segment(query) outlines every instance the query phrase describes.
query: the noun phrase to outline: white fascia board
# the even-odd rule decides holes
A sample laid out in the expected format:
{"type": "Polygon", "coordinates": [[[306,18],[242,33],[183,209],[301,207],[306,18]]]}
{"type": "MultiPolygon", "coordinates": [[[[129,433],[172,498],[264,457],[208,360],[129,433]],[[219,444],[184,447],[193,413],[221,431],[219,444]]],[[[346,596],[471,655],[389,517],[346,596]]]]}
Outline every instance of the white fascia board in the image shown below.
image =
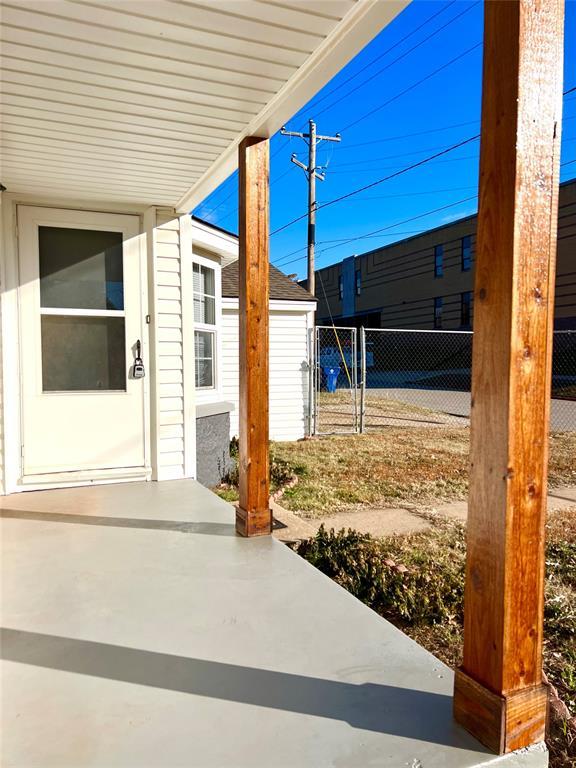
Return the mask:
{"type": "Polygon", "coordinates": [[[200,178],[182,197],[175,206],[178,211],[190,211],[198,205],[236,169],[238,145],[247,136],[271,137],[338,72],[409,4],[410,0],[359,0],[294,74],[271,99],[254,119],[235,138],[220,156],[200,178]]]}
{"type": "MultiPolygon", "coordinates": [[[[272,299],[269,303],[270,311],[281,311],[299,313],[316,312],[316,301],[302,301],[278,300],[272,299]]],[[[222,310],[237,311],[239,308],[239,302],[238,298],[222,297],[222,310]]]]}
{"type": "Polygon", "coordinates": [[[196,245],[212,253],[215,253],[221,257],[221,264],[223,267],[230,263],[238,260],[238,238],[234,235],[225,233],[192,218],[192,249],[196,245]]]}

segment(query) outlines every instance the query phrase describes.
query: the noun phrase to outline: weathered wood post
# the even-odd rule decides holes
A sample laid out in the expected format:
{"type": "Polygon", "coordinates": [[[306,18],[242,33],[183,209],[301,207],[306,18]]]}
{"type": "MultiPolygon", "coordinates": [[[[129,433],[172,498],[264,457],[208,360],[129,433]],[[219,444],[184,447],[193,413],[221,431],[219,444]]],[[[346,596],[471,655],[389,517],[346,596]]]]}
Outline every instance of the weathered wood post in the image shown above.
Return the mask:
{"type": "Polygon", "coordinates": [[[236,531],[243,536],[269,535],[272,529],[272,516],[269,501],[269,246],[269,141],[263,138],[247,137],[241,143],[239,149],[239,355],[240,365],[239,430],[240,434],[239,457],[239,504],[236,517],[236,531]]]}
{"type": "Polygon", "coordinates": [[[454,702],[455,718],[488,747],[501,754],[544,739],[548,692],[541,681],[544,581],[544,538],[547,480],[548,438],[562,95],[563,40],[563,0],[491,0],[486,2],[478,231],[476,266],[471,428],[471,451],[463,665],[456,675],[454,702]]]}

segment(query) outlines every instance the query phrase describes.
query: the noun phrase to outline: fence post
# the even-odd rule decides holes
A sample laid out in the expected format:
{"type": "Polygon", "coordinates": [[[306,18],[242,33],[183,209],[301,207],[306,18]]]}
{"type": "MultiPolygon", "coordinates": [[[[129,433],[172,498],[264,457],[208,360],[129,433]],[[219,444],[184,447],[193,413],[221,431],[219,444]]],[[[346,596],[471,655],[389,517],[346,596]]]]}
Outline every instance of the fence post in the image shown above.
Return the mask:
{"type": "Polygon", "coordinates": [[[317,435],[319,431],[319,397],[321,381],[320,368],[321,359],[320,356],[320,327],[315,326],[314,335],[315,360],[314,371],[314,434],[317,435]]]}
{"type": "Polygon", "coordinates": [[[352,336],[352,350],[353,360],[351,361],[352,365],[352,388],[354,400],[354,432],[358,433],[359,429],[358,408],[358,396],[357,398],[358,390],[358,331],[355,327],[351,332],[352,336]]]}
{"type": "Polygon", "coordinates": [[[365,430],[365,412],[366,368],[366,335],[365,328],[361,326],[360,333],[360,347],[361,359],[360,368],[361,366],[360,375],[360,433],[363,434],[365,430]]]}
{"type": "Polygon", "coordinates": [[[313,436],[315,432],[314,418],[315,414],[315,329],[315,325],[309,328],[308,339],[308,414],[308,427],[307,432],[309,437],[313,436]]]}

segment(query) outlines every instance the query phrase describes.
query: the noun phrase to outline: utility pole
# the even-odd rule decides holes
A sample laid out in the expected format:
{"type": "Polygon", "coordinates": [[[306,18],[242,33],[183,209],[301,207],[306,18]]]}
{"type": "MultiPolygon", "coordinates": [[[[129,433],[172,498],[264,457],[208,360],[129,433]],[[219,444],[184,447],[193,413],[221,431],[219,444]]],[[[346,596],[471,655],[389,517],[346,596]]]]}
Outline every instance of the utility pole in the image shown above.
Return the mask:
{"type": "Polygon", "coordinates": [[[316,180],[325,181],[325,174],[320,172],[320,167],[316,165],[316,147],[322,141],[341,142],[341,137],[339,133],[334,136],[317,135],[316,126],[314,120],[309,120],[309,129],[308,133],[288,131],[283,126],[281,130],[282,135],[301,138],[308,143],[309,151],[308,166],[298,160],[294,153],[290,160],[305,172],[308,180],[308,274],[307,287],[310,294],[315,295],[315,230],[316,208],[316,180]]]}

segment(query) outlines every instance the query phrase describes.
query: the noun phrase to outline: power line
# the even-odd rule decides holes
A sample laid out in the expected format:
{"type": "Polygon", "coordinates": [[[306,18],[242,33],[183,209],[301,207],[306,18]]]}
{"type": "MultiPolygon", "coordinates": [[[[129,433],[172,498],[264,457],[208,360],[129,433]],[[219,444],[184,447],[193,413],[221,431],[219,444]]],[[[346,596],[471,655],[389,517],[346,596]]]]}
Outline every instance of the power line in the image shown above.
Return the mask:
{"type": "MultiPolygon", "coordinates": [[[[419,214],[392,225],[388,225],[384,227],[374,230],[359,236],[355,236],[347,239],[345,244],[377,235],[397,226],[405,224],[447,209],[477,199],[478,195],[476,194],[460,200],[437,208],[422,214],[419,214]]],[[[334,245],[322,250],[322,253],[340,246],[334,245]]]]}
{"type": "MultiPolygon", "coordinates": [[[[346,80],[336,86],[329,92],[318,99],[315,105],[313,99],[311,104],[305,105],[290,119],[295,120],[297,115],[305,109],[310,110],[318,105],[322,101],[338,90],[363,72],[368,68],[380,60],[394,49],[400,45],[421,29],[432,21],[454,4],[455,0],[451,0],[444,8],[431,16],[425,21],[417,27],[413,29],[390,47],[365,65],[356,73],[351,76],[346,80]]],[[[270,157],[273,158],[285,147],[290,143],[290,139],[288,141],[280,145],[270,157]]],[[[300,132],[305,126],[304,122],[299,128],[300,132]]]]}
{"type": "MultiPolygon", "coordinates": [[[[401,139],[429,133],[478,123],[480,121],[470,121],[465,123],[457,124],[421,132],[367,142],[363,142],[353,146],[360,146],[388,141],[396,139],[401,139]]],[[[423,192],[414,192],[403,194],[386,195],[365,197],[361,200],[388,199],[397,197],[432,194],[433,190],[423,192]]],[[[376,158],[374,160],[392,159],[406,157],[435,149],[431,147],[424,150],[376,158]]],[[[347,171],[335,170],[331,173],[342,175],[349,173],[367,172],[377,170],[386,170],[388,168],[372,169],[359,169],[347,171]]],[[[207,212],[213,213],[235,194],[235,189],[217,206],[207,212]]],[[[369,158],[368,160],[340,163],[338,167],[351,166],[356,166],[357,163],[372,162],[369,158]]],[[[291,169],[289,169],[271,181],[271,186],[287,176],[291,169]]],[[[479,155],[469,155],[459,158],[451,159],[450,162],[462,160],[477,159],[479,155]]],[[[237,205],[234,210],[221,217],[221,221],[225,221],[238,211],[237,205]]],[[[437,190],[434,192],[465,190],[473,187],[461,187],[442,190],[437,190]]],[[[569,142],[576,141],[576,137],[563,137],[563,142],[569,142]]],[[[576,119],[576,115],[568,117],[563,117],[563,123],[576,119]]],[[[348,149],[351,147],[339,145],[339,150],[348,149]]],[[[449,162],[447,160],[438,162],[449,162]]]]}
{"type": "MultiPolygon", "coordinates": [[[[336,170],[331,173],[342,175],[349,174],[372,173],[376,171],[381,171],[390,170],[396,166],[391,165],[385,166],[378,166],[371,168],[351,168],[339,171],[336,170]]],[[[476,160],[479,158],[479,154],[473,155],[465,155],[458,157],[441,160],[436,161],[438,164],[443,163],[451,163],[470,160],[476,160]]]]}
{"type": "MultiPolygon", "coordinates": [[[[477,189],[477,185],[472,186],[426,190],[427,191],[402,193],[365,197],[360,200],[354,200],[350,202],[364,202],[365,200],[384,199],[394,199],[406,197],[428,196],[434,194],[439,194],[458,191],[468,191],[477,189]]],[[[302,246],[281,257],[282,260],[306,250],[307,246],[302,246]]],[[[316,242],[318,245],[333,242],[340,242],[348,238],[341,238],[333,241],[325,240],[316,242]]],[[[272,262],[277,266],[281,265],[281,261],[272,262]]]]}
{"type": "MultiPolygon", "coordinates": [[[[392,165],[379,165],[372,168],[347,168],[343,171],[332,171],[332,173],[342,174],[359,173],[373,173],[376,171],[388,171],[396,166],[392,165]]],[[[463,160],[478,160],[479,155],[463,155],[460,157],[449,157],[444,160],[438,160],[438,163],[457,163],[463,160]]],[[[402,155],[398,156],[402,158],[402,155]]]]}
{"type": "MultiPolygon", "coordinates": [[[[406,138],[411,138],[416,136],[448,130],[452,128],[463,127],[470,125],[477,124],[479,120],[475,121],[472,121],[431,129],[424,131],[401,135],[400,136],[388,137],[381,139],[372,140],[367,142],[360,142],[352,145],[348,144],[340,148],[341,151],[351,149],[360,146],[365,146],[378,143],[383,143],[394,140],[400,140],[406,138]]],[[[208,214],[213,214],[218,210],[232,197],[237,193],[236,189],[233,189],[216,207],[208,209],[208,214]]],[[[447,63],[437,70],[411,86],[407,89],[410,90],[417,85],[433,76],[437,72],[453,63],[456,59],[451,60],[453,61],[447,63]]],[[[564,97],[570,95],[576,91],[576,85],[562,92],[564,97]]],[[[276,183],[290,171],[286,171],[278,178],[272,181],[272,183],[276,183]]],[[[225,216],[222,220],[226,219],[233,215],[233,213],[237,212],[238,208],[237,208],[225,216]]],[[[563,122],[576,119],[576,116],[572,116],[567,118],[563,118],[563,122]]],[[[377,111],[388,104],[390,100],[371,112],[377,111]]],[[[435,16],[431,17],[425,22],[419,28],[433,19],[440,14],[436,14],[435,16]]],[[[273,158],[284,146],[280,146],[272,156],[273,158]]],[[[393,97],[392,100],[394,100],[407,91],[405,91],[393,97]]],[[[233,175],[229,178],[230,182],[234,179],[233,175]]],[[[366,117],[366,114],[365,116],[355,122],[358,122],[366,117]]],[[[464,52],[459,58],[466,54],[468,52],[464,52]]],[[[407,38],[403,38],[400,42],[402,42],[407,38]]],[[[386,55],[384,53],[380,56],[386,55]]],[[[368,67],[369,63],[365,66],[368,67]]],[[[473,49],[469,49],[469,52],[473,49]]],[[[336,173],[340,173],[338,170],[336,173]]],[[[275,235],[275,232],[271,233],[275,235]]],[[[448,6],[444,9],[445,11],[448,6]]],[[[377,61],[378,59],[373,60],[377,61]]],[[[356,124],[354,123],[350,125],[356,124]]]]}
{"type": "MultiPolygon", "coordinates": [[[[396,227],[425,217],[473,200],[477,200],[478,194],[474,195],[420,214],[369,232],[362,235],[354,236],[346,239],[337,245],[332,245],[321,250],[320,255],[328,251],[346,244],[377,235],[396,227]]],[[[304,257],[300,257],[284,264],[284,266],[301,261],[304,257]]]]}
{"type": "Polygon", "coordinates": [[[394,159],[403,158],[438,150],[443,149],[446,145],[429,147],[409,152],[405,152],[397,154],[384,156],[366,158],[361,160],[349,161],[338,164],[339,168],[383,161],[394,159]]]}
{"type": "Polygon", "coordinates": [[[322,114],[340,102],[366,85],[391,67],[427,42],[471,10],[475,7],[480,4],[479,0],[466,8],[443,25],[435,30],[426,37],[411,48],[401,54],[395,59],[374,73],[368,78],[340,97],[335,101],[316,113],[317,116],[322,114]]]}
{"type": "MultiPolygon", "coordinates": [[[[338,244],[329,246],[323,249],[319,252],[319,256],[330,250],[355,241],[371,238],[396,227],[425,217],[473,200],[477,200],[477,194],[440,207],[381,228],[376,229],[364,234],[343,239],[338,241],[338,244]]],[[[572,160],[560,163],[560,168],[576,163],[576,157],[572,160]]],[[[288,262],[282,262],[283,266],[301,261],[303,257],[301,257],[288,262]]],[[[279,262],[274,262],[276,266],[279,262]]],[[[391,233],[394,235],[400,233],[391,233]]],[[[286,258],[286,255],[280,258],[286,258]]]]}
{"type": "MultiPolygon", "coordinates": [[[[305,105],[290,119],[294,120],[306,107],[309,111],[349,82],[354,79],[371,66],[376,63],[394,49],[400,45],[425,26],[436,18],[453,5],[456,0],[452,0],[446,6],[423,22],[417,27],[413,29],[386,50],[367,63],[356,73],[349,77],[341,83],[337,85],[330,91],[319,98],[314,105],[314,96],[311,104],[305,105]]],[[[289,141],[279,147],[272,157],[274,157],[283,147],[289,145],[289,141]]],[[[303,130],[305,123],[303,123],[298,130],[303,130]]]]}
{"type": "MultiPolygon", "coordinates": [[[[317,246],[321,245],[337,243],[339,244],[346,242],[349,238],[338,238],[336,239],[324,240],[315,242],[317,246]]],[[[421,228],[414,230],[405,230],[393,232],[388,236],[407,235],[418,234],[422,232],[421,228]]],[[[281,258],[287,258],[306,249],[306,245],[286,255],[281,258]]],[[[283,266],[284,262],[281,261],[277,262],[270,262],[278,268],[283,266]]],[[[380,237],[380,235],[366,235],[364,239],[380,237]]],[[[319,253],[323,253],[321,249],[319,253]]],[[[289,264],[293,262],[285,262],[289,264]]],[[[301,257],[302,260],[305,257],[301,257]]]]}
{"type": "Polygon", "coordinates": [[[454,128],[466,127],[479,124],[480,120],[476,120],[429,129],[421,131],[393,136],[362,142],[352,144],[348,144],[339,147],[339,156],[343,152],[354,148],[393,141],[402,140],[408,138],[440,132],[454,128]]]}
{"type": "Polygon", "coordinates": [[[458,191],[468,191],[473,189],[477,189],[477,184],[469,186],[446,188],[442,189],[428,190],[418,192],[414,191],[410,192],[381,195],[366,196],[359,199],[350,200],[350,202],[356,202],[363,203],[367,200],[394,199],[405,197],[427,196],[427,195],[458,191]]]}
{"type": "MultiPolygon", "coordinates": [[[[418,149],[413,152],[403,152],[397,155],[386,155],[382,157],[372,157],[365,160],[354,160],[343,163],[338,163],[338,168],[344,168],[349,165],[356,165],[360,163],[368,163],[377,162],[381,160],[393,160],[399,157],[408,157],[411,155],[416,155],[422,152],[430,152],[435,149],[441,149],[441,147],[427,147],[424,149],[418,149]]],[[[449,128],[458,128],[464,125],[477,125],[481,120],[470,120],[469,122],[446,126],[445,128],[436,128],[435,131],[447,130],[449,128]]],[[[361,144],[355,144],[356,147],[368,144],[374,144],[386,141],[391,141],[391,139],[376,139],[376,141],[364,142],[361,144]]],[[[413,133],[395,137],[397,139],[403,139],[412,136],[418,136],[429,132],[423,130],[422,133],[414,134],[413,133]]],[[[576,137],[567,138],[563,136],[561,141],[576,141],[576,137]]],[[[339,145],[338,149],[342,152],[343,149],[350,149],[350,147],[339,145]]],[[[568,117],[564,118],[565,121],[572,120],[576,120],[576,115],[573,117],[568,117]]]]}
{"type": "Polygon", "coordinates": [[[478,42],[463,52],[434,70],[424,77],[412,84],[389,99],[382,104],[370,110],[360,117],[343,127],[339,132],[343,133],[387,106],[391,103],[420,85],[463,58],[478,48],[482,46],[482,42],[478,42]]]}
{"type": "MultiPolygon", "coordinates": [[[[323,203],[316,208],[318,210],[341,201],[368,189],[412,170],[456,149],[480,138],[480,134],[478,134],[449,147],[444,150],[415,163],[407,167],[339,197],[323,203]]],[[[306,212],[270,233],[271,237],[296,223],[306,216],[306,212]]],[[[563,93],[564,96],[571,92],[571,89],[563,93]]],[[[426,79],[432,75],[428,75],[426,79]]]]}
{"type": "Polygon", "coordinates": [[[372,60],[366,63],[362,68],[319,98],[314,104],[314,100],[309,107],[315,109],[319,104],[338,90],[353,80],[379,61],[385,56],[415,34],[421,29],[447,10],[457,1],[453,0],[440,10],[428,18],[418,26],[411,30],[410,32],[372,60]]]}
{"type": "MultiPolygon", "coordinates": [[[[445,149],[404,168],[364,186],[329,201],[323,203],[317,207],[317,210],[333,205],[341,201],[373,187],[377,186],[391,179],[399,176],[436,159],[465,145],[479,138],[479,134],[466,139],[445,149]]],[[[304,213],[291,221],[271,232],[271,236],[276,234],[291,226],[305,217],[308,213],[304,213]]]]}

